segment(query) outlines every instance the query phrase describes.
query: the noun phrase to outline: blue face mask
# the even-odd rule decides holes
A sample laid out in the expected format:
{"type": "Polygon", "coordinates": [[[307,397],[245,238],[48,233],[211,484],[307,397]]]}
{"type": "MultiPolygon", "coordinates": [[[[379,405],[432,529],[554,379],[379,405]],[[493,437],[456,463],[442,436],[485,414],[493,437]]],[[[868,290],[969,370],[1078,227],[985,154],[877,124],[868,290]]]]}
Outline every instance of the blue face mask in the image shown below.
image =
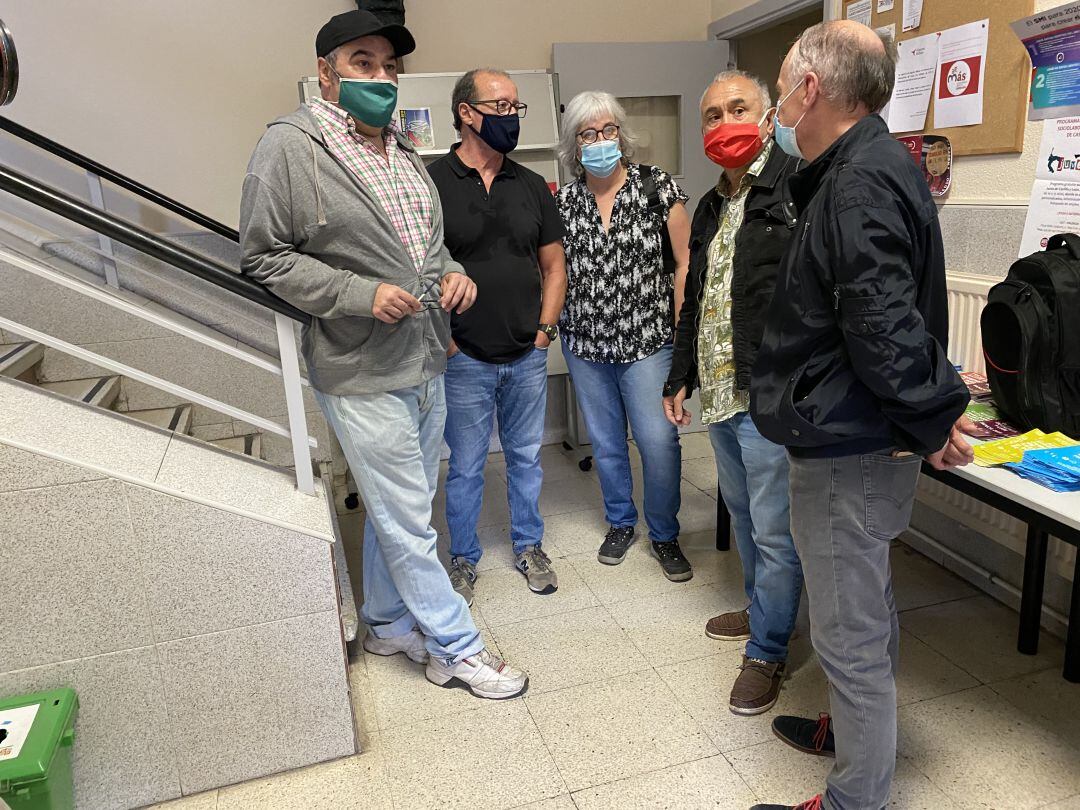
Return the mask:
{"type": "Polygon", "coordinates": [[[797,143],[796,128],[805,116],[805,111],[796,123],[790,127],[782,125],[780,121],[780,108],[783,102],[787,100],[805,82],[805,78],[778,102],[774,119],[774,137],[777,144],[784,152],[793,157],[800,159],[804,157],[797,143]]]}
{"type": "Polygon", "coordinates": [[[595,143],[582,146],[580,160],[583,167],[589,174],[599,178],[605,178],[611,175],[617,168],[622,156],[618,140],[600,140],[595,143]]]}

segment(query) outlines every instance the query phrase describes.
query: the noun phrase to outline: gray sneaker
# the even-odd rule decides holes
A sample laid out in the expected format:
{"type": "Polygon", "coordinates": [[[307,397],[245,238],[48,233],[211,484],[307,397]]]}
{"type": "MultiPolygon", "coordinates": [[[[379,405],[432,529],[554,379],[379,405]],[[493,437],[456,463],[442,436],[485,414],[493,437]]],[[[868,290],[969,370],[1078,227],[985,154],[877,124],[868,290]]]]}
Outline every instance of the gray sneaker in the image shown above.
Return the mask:
{"type": "Polygon", "coordinates": [[[474,585],[478,576],[474,565],[463,558],[455,557],[452,561],[449,573],[450,581],[454,590],[464,598],[470,608],[473,604],[474,594],[474,585]]]}
{"type": "Polygon", "coordinates": [[[521,554],[517,555],[516,568],[526,576],[528,586],[533,592],[545,595],[553,593],[558,589],[557,575],[552,568],[550,559],[540,546],[528,546],[521,554]]]}

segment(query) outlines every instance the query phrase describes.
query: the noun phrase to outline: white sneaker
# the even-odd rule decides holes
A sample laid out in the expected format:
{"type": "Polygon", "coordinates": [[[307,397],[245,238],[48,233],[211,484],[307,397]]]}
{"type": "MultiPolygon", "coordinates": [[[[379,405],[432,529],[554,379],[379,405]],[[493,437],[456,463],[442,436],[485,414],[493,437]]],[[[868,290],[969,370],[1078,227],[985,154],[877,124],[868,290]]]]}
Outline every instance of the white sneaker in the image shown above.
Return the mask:
{"type": "Polygon", "coordinates": [[[451,680],[455,679],[465,685],[475,696],[491,699],[502,699],[511,698],[521,694],[526,690],[528,683],[528,674],[513,668],[485,648],[475,655],[464,659],[455,664],[449,664],[435,656],[429,658],[426,670],[426,676],[429,681],[440,686],[449,686],[451,680]]]}
{"type": "Polygon", "coordinates": [[[411,631],[402,635],[385,638],[376,637],[369,629],[363,641],[363,649],[367,652],[381,656],[389,656],[399,653],[403,653],[414,662],[423,664],[428,662],[429,654],[425,645],[425,636],[415,626],[411,631]]]}

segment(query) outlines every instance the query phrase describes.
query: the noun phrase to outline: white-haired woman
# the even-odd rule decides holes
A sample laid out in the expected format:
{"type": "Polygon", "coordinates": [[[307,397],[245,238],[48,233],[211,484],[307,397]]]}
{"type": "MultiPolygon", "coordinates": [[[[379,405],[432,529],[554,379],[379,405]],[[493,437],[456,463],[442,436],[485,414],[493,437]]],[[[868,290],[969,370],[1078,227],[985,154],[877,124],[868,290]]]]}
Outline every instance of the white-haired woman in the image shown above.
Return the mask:
{"type": "Polygon", "coordinates": [[[692,578],[691,567],[678,546],[681,468],[681,452],[677,430],[665,417],[661,394],[671,363],[674,319],[672,272],[664,263],[663,237],[666,229],[677,273],[688,265],[690,223],[685,207],[686,195],[662,168],[632,163],[634,137],[625,124],[625,111],[612,94],[586,91],[570,100],[563,117],[559,157],[577,178],[560,189],[556,200],[564,223],[568,287],[560,328],[563,350],[586,423],[601,484],[609,529],[598,552],[599,561],[611,565],[621,563],[633,539],[637,518],[627,440],[627,420],[643,461],[644,511],[652,549],[668,579],[681,582],[692,578]]]}

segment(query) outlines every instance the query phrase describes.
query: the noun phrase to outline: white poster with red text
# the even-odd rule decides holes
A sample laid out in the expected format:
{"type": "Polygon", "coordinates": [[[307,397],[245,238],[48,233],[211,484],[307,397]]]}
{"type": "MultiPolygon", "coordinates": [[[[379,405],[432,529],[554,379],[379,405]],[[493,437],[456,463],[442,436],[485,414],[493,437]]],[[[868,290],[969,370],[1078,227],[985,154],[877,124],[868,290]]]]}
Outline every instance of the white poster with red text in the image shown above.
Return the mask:
{"type": "Polygon", "coordinates": [[[939,40],[939,52],[935,91],[934,128],[943,128],[981,124],[983,120],[984,85],[989,25],[989,18],[942,31],[939,40]]]}

